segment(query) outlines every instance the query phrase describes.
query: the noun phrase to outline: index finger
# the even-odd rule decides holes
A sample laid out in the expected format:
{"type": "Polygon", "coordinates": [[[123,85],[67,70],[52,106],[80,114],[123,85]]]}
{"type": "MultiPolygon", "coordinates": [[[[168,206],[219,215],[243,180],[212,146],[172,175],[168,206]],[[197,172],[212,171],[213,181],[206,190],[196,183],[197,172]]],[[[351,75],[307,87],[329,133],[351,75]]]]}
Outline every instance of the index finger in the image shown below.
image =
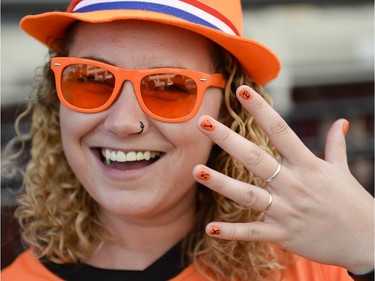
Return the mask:
{"type": "Polygon", "coordinates": [[[236,94],[243,107],[252,115],[257,123],[264,131],[269,138],[271,142],[282,156],[290,162],[306,162],[307,157],[311,157],[313,154],[303,143],[300,139],[279,114],[253,89],[247,86],[240,86],[237,90],[236,94]]]}

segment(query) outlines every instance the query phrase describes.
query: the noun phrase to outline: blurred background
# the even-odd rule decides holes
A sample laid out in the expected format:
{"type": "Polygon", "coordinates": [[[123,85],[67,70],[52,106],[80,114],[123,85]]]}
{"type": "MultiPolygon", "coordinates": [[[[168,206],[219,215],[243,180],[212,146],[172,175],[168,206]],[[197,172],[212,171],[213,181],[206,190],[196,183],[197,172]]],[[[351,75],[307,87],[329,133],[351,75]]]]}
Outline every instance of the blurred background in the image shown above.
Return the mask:
{"type": "MultiPolygon", "coordinates": [[[[243,0],[244,14],[244,36],[260,41],[272,49],[279,57],[282,63],[282,70],[278,78],[266,86],[274,101],[276,108],[309,148],[320,157],[324,157],[324,145],[326,133],[333,121],[339,118],[345,118],[351,122],[347,138],[348,156],[351,171],[370,193],[374,195],[374,2],[369,0],[313,0],[309,1],[265,0],[243,0]]],[[[16,116],[24,108],[28,95],[32,88],[35,69],[47,60],[47,49],[40,43],[24,34],[19,28],[19,22],[23,15],[55,10],[64,11],[69,1],[57,0],[1,0],[1,149],[14,134],[13,123],[16,116]]],[[[12,216],[18,185],[4,180],[1,187],[2,230],[1,267],[8,265],[22,249],[18,239],[17,225],[12,216]]]]}

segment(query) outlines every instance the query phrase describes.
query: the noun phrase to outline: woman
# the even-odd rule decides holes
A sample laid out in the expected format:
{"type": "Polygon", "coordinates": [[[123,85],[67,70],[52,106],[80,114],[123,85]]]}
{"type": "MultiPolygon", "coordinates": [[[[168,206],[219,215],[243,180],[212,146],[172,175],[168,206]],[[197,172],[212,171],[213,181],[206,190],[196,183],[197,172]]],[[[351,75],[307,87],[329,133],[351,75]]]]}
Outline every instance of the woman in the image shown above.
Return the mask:
{"type": "Polygon", "coordinates": [[[350,174],[346,163],[345,140],[348,122],[340,119],[332,127],[327,140],[326,161],[316,158],[300,141],[270,105],[271,101],[261,86],[276,76],[279,70],[279,62],[273,53],[259,43],[241,37],[241,1],[232,1],[230,5],[222,1],[135,1],[83,0],[72,2],[66,13],[55,12],[26,17],[21,24],[24,29],[51,49],[51,61],[45,66],[35,102],[29,102],[29,110],[33,115],[31,134],[32,145],[31,158],[25,173],[25,194],[21,196],[16,214],[21,223],[23,239],[30,248],[2,273],[4,280],[269,280],[351,280],[346,270],[359,274],[370,271],[373,265],[371,215],[373,200],[350,174]],[[340,193],[337,197],[326,195],[340,193]]]}

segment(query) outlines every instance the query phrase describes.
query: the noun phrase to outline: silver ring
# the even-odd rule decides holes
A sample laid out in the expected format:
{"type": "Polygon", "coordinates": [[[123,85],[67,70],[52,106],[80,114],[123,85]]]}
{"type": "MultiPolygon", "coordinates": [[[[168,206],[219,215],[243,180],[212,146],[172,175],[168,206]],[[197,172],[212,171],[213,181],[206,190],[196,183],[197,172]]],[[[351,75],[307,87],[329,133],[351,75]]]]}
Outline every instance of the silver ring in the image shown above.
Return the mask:
{"type": "Polygon", "coordinates": [[[269,194],[270,195],[268,203],[266,207],[262,212],[261,210],[261,214],[264,216],[270,209],[272,205],[273,201],[273,197],[271,193],[267,190],[266,190],[269,194]]]}
{"type": "Polygon", "coordinates": [[[264,181],[268,183],[273,181],[277,176],[280,172],[282,167],[282,159],[278,164],[276,171],[267,179],[265,180],[264,181]]]}
{"type": "Polygon", "coordinates": [[[140,126],[141,130],[136,134],[141,134],[144,130],[145,126],[141,120],[140,122],[140,126]]]}

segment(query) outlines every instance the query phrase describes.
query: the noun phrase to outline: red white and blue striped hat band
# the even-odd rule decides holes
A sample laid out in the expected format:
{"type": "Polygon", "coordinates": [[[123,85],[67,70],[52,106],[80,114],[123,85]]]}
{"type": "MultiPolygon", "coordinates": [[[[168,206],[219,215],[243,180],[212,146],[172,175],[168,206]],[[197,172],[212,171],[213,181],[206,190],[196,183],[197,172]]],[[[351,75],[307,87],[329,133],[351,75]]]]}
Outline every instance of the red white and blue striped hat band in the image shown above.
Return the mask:
{"type": "Polygon", "coordinates": [[[259,84],[263,85],[276,77],[280,70],[280,63],[276,55],[264,45],[254,40],[242,36],[242,13],[241,0],[72,0],[66,12],[49,12],[36,15],[28,15],[21,20],[21,28],[54,51],[59,51],[59,45],[55,43],[64,38],[70,25],[76,21],[87,22],[92,24],[116,21],[140,20],[170,25],[197,33],[207,38],[228,51],[235,57],[248,73],[249,77],[259,84]]]}
{"type": "Polygon", "coordinates": [[[193,23],[199,24],[211,28],[217,29],[228,34],[240,36],[239,32],[232,22],[220,12],[201,2],[194,0],[181,0],[177,1],[165,0],[136,0],[138,1],[130,0],[83,0],[74,7],[73,13],[91,12],[103,10],[141,10],[162,13],[177,17],[193,23]]]}

